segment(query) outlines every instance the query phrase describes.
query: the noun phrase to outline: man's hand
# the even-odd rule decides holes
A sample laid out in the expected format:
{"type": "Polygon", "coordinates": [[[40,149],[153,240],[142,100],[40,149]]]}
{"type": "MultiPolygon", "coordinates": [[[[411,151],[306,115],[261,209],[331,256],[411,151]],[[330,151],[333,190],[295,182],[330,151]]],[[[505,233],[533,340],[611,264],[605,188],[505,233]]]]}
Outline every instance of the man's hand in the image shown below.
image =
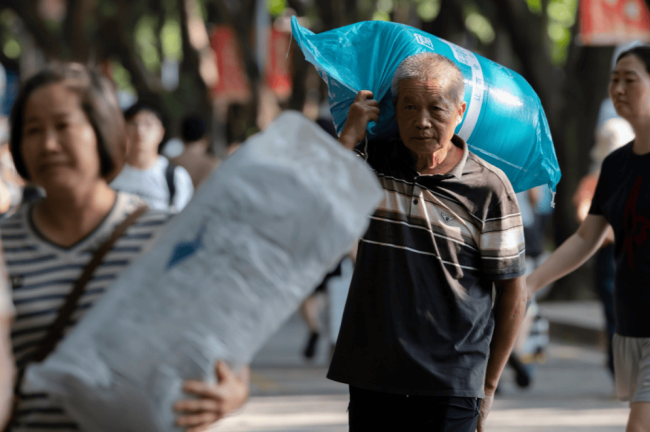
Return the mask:
{"type": "Polygon", "coordinates": [[[488,394],[487,391],[483,400],[480,408],[479,417],[477,428],[477,432],[485,432],[485,427],[486,421],[493,404],[494,398],[494,394],[488,394]]]}
{"type": "Polygon", "coordinates": [[[349,110],[347,119],[339,140],[346,148],[353,150],[356,144],[360,142],[365,138],[367,125],[371,121],[378,121],[380,111],[379,108],[379,102],[373,99],[373,92],[366,90],[361,90],[357,95],[349,110]]]}
{"type": "Polygon", "coordinates": [[[236,375],[225,362],[220,361],[216,364],[215,369],[219,384],[209,384],[201,381],[189,380],[184,382],[183,389],[186,393],[200,397],[196,399],[181,400],[174,404],[174,410],[179,413],[176,422],[178,426],[185,427],[187,432],[196,432],[205,431],[216,422],[242,406],[249,397],[249,370],[246,366],[236,375]]]}

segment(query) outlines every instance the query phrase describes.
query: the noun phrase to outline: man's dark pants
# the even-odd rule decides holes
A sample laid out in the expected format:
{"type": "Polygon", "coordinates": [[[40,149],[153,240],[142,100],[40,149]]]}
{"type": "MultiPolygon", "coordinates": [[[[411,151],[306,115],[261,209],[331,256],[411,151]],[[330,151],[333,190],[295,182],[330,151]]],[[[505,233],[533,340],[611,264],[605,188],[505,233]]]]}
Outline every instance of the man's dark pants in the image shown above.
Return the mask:
{"type": "Polygon", "coordinates": [[[478,422],[481,399],[466,397],[455,397],[402,395],[372,391],[350,386],[349,427],[349,432],[382,431],[438,432],[475,432],[478,422]]]}

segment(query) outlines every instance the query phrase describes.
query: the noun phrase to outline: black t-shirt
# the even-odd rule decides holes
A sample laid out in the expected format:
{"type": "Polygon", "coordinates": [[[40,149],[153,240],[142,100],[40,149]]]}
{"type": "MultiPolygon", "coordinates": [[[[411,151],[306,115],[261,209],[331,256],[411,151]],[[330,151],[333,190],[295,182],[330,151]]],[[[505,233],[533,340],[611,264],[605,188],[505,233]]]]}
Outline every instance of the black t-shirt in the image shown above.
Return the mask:
{"type": "Polygon", "coordinates": [[[503,172],[470,152],[463,140],[455,135],[453,143],[464,150],[464,157],[453,170],[444,175],[420,175],[415,169],[405,146],[399,141],[369,143],[367,156],[360,151],[375,171],[384,191],[384,200],[371,217],[369,228],[360,241],[354,274],[328,378],[369,390],[401,394],[467,397],[483,397],[486,368],[494,325],[492,310],[492,289],[494,280],[516,278],[525,272],[523,227],[515,193],[503,172]]]}
{"type": "Polygon", "coordinates": [[[616,278],[615,289],[615,308],[616,332],[622,336],[635,337],[650,337],[650,176],[650,154],[642,155],[635,155],[632,150],[633,141],[610,154],[603,163],[598,183],[589,213],[596,215],[603,215],[612,227],[615,235],[616,278]]]}

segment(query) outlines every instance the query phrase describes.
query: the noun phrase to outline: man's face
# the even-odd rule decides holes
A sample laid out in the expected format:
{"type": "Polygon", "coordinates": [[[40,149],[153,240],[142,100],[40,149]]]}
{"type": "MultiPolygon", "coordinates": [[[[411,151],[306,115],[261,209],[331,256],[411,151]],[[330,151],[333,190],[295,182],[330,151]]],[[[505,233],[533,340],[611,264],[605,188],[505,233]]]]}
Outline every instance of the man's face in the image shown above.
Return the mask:
{"type": "Polygon", "coordinates": [[[143,110],[127,121],[127,134],[131,145],[135,149],[142,151],[156,152],[164,136],[165,130],[161,122],[155,114],[147,110],[143,110]]]}
{"type": "Polygon", "coordinates": [[[405,146],[415,154],[424,155],[429,155],[447,145],[453,136],[455,128],[459,123],[464,113],[466,106],[465,101],[458,105],[449,97],[449,79],[439,79],[424,81],[416,79],[401,80],[398,98],[395,108],[396,118],[400,136],[405,146]]]}

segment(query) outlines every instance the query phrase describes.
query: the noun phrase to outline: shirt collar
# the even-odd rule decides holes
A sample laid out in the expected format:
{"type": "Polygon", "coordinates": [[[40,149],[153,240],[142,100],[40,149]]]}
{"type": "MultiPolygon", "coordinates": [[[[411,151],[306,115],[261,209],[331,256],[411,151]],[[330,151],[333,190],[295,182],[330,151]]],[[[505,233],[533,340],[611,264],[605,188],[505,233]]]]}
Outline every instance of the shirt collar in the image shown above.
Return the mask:
{"type": "Polygon", "coordinates": [[[457,178],[461,177],[464,171],[469,152],[467,143],[460,137],[457,135],[455,133],[451,140],[453,144],[462,149],[463,153],[461,159],[455,167],[446,174],[451,175],[457,178]]]}
{"type": "MultiPolygon", "coordinates": [[[[451,140],[453,145],[462,149],[463,153],[461,159],[456,166],[453,167],[448,173],[441,175],[434,175],[437,177],[445,177],[443,178],[453,177],[460,178],[464,171],[469,151],[467,143],[462,138],[455,134],[454,134],[451,140]]],[[[408,150],[401,140],[395,140],[393,149],[391,153],[391,157],[400,159],[415,171],[411,156],[408,150]]]]}

